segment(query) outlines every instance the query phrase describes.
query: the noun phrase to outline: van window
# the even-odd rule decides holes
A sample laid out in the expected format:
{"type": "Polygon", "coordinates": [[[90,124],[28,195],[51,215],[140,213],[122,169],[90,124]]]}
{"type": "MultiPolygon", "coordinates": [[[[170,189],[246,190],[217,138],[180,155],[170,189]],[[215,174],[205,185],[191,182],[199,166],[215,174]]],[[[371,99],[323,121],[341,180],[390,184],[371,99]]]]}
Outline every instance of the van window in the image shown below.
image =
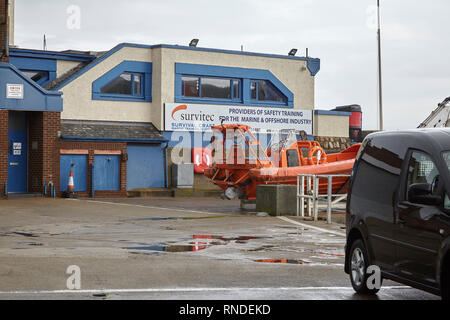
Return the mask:
{"type": "Polygon", "coordinates": [[[446,192],[444,202],[444,209],[449,210],[450,210],[450,200],[448,195],[446,192]]]}
{"type": "Polygon", "coordinates": [[[382,204],[390,207],[392,203],[394,194],[397,188],[399,179],[399,175],[394,174],[383,169],[375,165],[371,164],[362,158],[358,165],[357,173],[354,180],[352,190],[352,200],[358,197],[366,203],[366,206],[371,206],[369,202],[382,204]]]}
{"type": "Polygon", "coordinates": [[[447,152],[443,152],[443,158],[446,164],[448,169],[450,170],[450,151],[445,151],[447,152]]]}
{"type": "MultiPolygon", "coordinates": [[[[412,184],[424,183],[432,185],[434,183],[436,183],[439,176],[439,172],[431,157],[423,152],[415,151],[411,154],[408,167],[408,173],[406,193],[409,189],[412,184]]],[[[436,186],[432,186],[434,190],[436,186]]]]}
{"type": "Polygon", "coordinates": [[[403,161],[401,157],[398,153],[398,147],[392,144],[392,139],[382,137],[371,141],[367,141],[359,160],[353,183],[352,192],[352,199],[355,196],[360,198],[364,206],[369,206],[376,203],[391,207],[393,199],[399,185],[401,168],[403,161]]]}

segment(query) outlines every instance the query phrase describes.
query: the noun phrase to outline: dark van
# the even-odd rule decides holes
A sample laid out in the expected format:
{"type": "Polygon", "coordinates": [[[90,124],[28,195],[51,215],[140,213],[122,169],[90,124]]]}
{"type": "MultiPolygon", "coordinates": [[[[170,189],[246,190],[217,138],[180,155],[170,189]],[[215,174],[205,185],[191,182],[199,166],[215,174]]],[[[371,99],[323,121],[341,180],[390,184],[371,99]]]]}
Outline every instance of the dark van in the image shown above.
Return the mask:
{"type": "Polygon", "coordinates": [[[443,129],[423,129],[404,131],[374,133],[366,137],[356,158],[348,193],[346,216],[347,241],[346,245],[345,272],[349,274],[353,288],[357,293],[375,294],[380,289],[369,284],[372,273],[366,271],[369,266],[378,266],[381,273],[381,279],[390,279],[438,295],[449,300],[450,281],[450,129],[443,129]]]}

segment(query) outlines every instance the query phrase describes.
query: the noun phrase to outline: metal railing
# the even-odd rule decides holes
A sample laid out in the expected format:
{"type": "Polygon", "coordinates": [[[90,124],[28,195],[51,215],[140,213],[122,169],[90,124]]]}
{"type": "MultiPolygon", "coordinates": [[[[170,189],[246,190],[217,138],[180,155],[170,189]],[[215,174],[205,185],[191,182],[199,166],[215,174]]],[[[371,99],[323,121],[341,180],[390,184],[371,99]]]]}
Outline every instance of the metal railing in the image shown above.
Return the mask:
{"type": "Polygon", "coordinates": [[[299,216],[299,210],[302,218],[305,218],[305,199],[307,200],[306,207],[309,218],[313,213],[314,221],[318,221],[319,198],[327,198],[327,223],[331,224],[331,214],[333,205],[347,198],[347,194],[339,194],[341,193],[333,194],[332,191],[332,184],[333,178],[340,177],[346,177],[350,178],[350,175],[337,174],[331,175],[298,174],[297,179],[297,208],[296,215],[299,216]],[[327,179],[327,194],[319,194],[319,185],[320,179],[327,179]],[[305,192],[305,178],[307,178],[306,185],[306,195],[305,192]],[[333,202],[333,196],[335,199],[333,202]]]}

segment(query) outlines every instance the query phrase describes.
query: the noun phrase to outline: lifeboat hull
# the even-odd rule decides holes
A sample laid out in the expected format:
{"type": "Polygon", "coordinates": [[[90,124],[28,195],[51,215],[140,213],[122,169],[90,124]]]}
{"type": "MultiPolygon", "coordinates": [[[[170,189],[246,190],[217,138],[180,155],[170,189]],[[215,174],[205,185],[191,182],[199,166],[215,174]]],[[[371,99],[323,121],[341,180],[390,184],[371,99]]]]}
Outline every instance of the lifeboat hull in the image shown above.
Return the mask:
{"type": "MultiPolygon", "coordinates": [[[[297,176],[301,174],[328,175],[338,174],[347,175],[351,174],[355,160],[356,159],[348,159],[350,160],[339,161],[331,163],[315,165],[294,167],[285,168],[283,167],[256,168],[250,170],[249,175],[251,180],[256,182],[256,184],[297,184],[297,176]]],[[[335,177],[332,181],[332,193],[345,193],[347,190],[347,183],[350,177],[335,177]]],[[[327,194],[328,183],[327,179],[319,179],[319,194],[327,194]]],[[[305,179],[305,189],[306,187],[307,179],[305,179]]]]}

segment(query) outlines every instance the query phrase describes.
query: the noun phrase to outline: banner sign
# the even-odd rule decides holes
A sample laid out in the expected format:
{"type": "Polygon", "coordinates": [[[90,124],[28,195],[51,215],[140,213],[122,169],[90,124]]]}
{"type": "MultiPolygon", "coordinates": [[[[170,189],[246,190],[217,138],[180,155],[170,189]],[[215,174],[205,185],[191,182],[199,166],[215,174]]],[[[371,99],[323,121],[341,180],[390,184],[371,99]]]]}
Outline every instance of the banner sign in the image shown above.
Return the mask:
{"type": "Polygon", "coordinates": [[[233,124],[238,123],[247,125],[259,132],[290,129],[299,130],[304,130],[308,135],[312,135],[312,110],[304,110],[285,108],[255,107],[243,106],[208,105],[172,103],[165,103],[164,125],[165,131],[209,131],[211,126],[222,124],[222,119],[224,124],[233,124]]]}

